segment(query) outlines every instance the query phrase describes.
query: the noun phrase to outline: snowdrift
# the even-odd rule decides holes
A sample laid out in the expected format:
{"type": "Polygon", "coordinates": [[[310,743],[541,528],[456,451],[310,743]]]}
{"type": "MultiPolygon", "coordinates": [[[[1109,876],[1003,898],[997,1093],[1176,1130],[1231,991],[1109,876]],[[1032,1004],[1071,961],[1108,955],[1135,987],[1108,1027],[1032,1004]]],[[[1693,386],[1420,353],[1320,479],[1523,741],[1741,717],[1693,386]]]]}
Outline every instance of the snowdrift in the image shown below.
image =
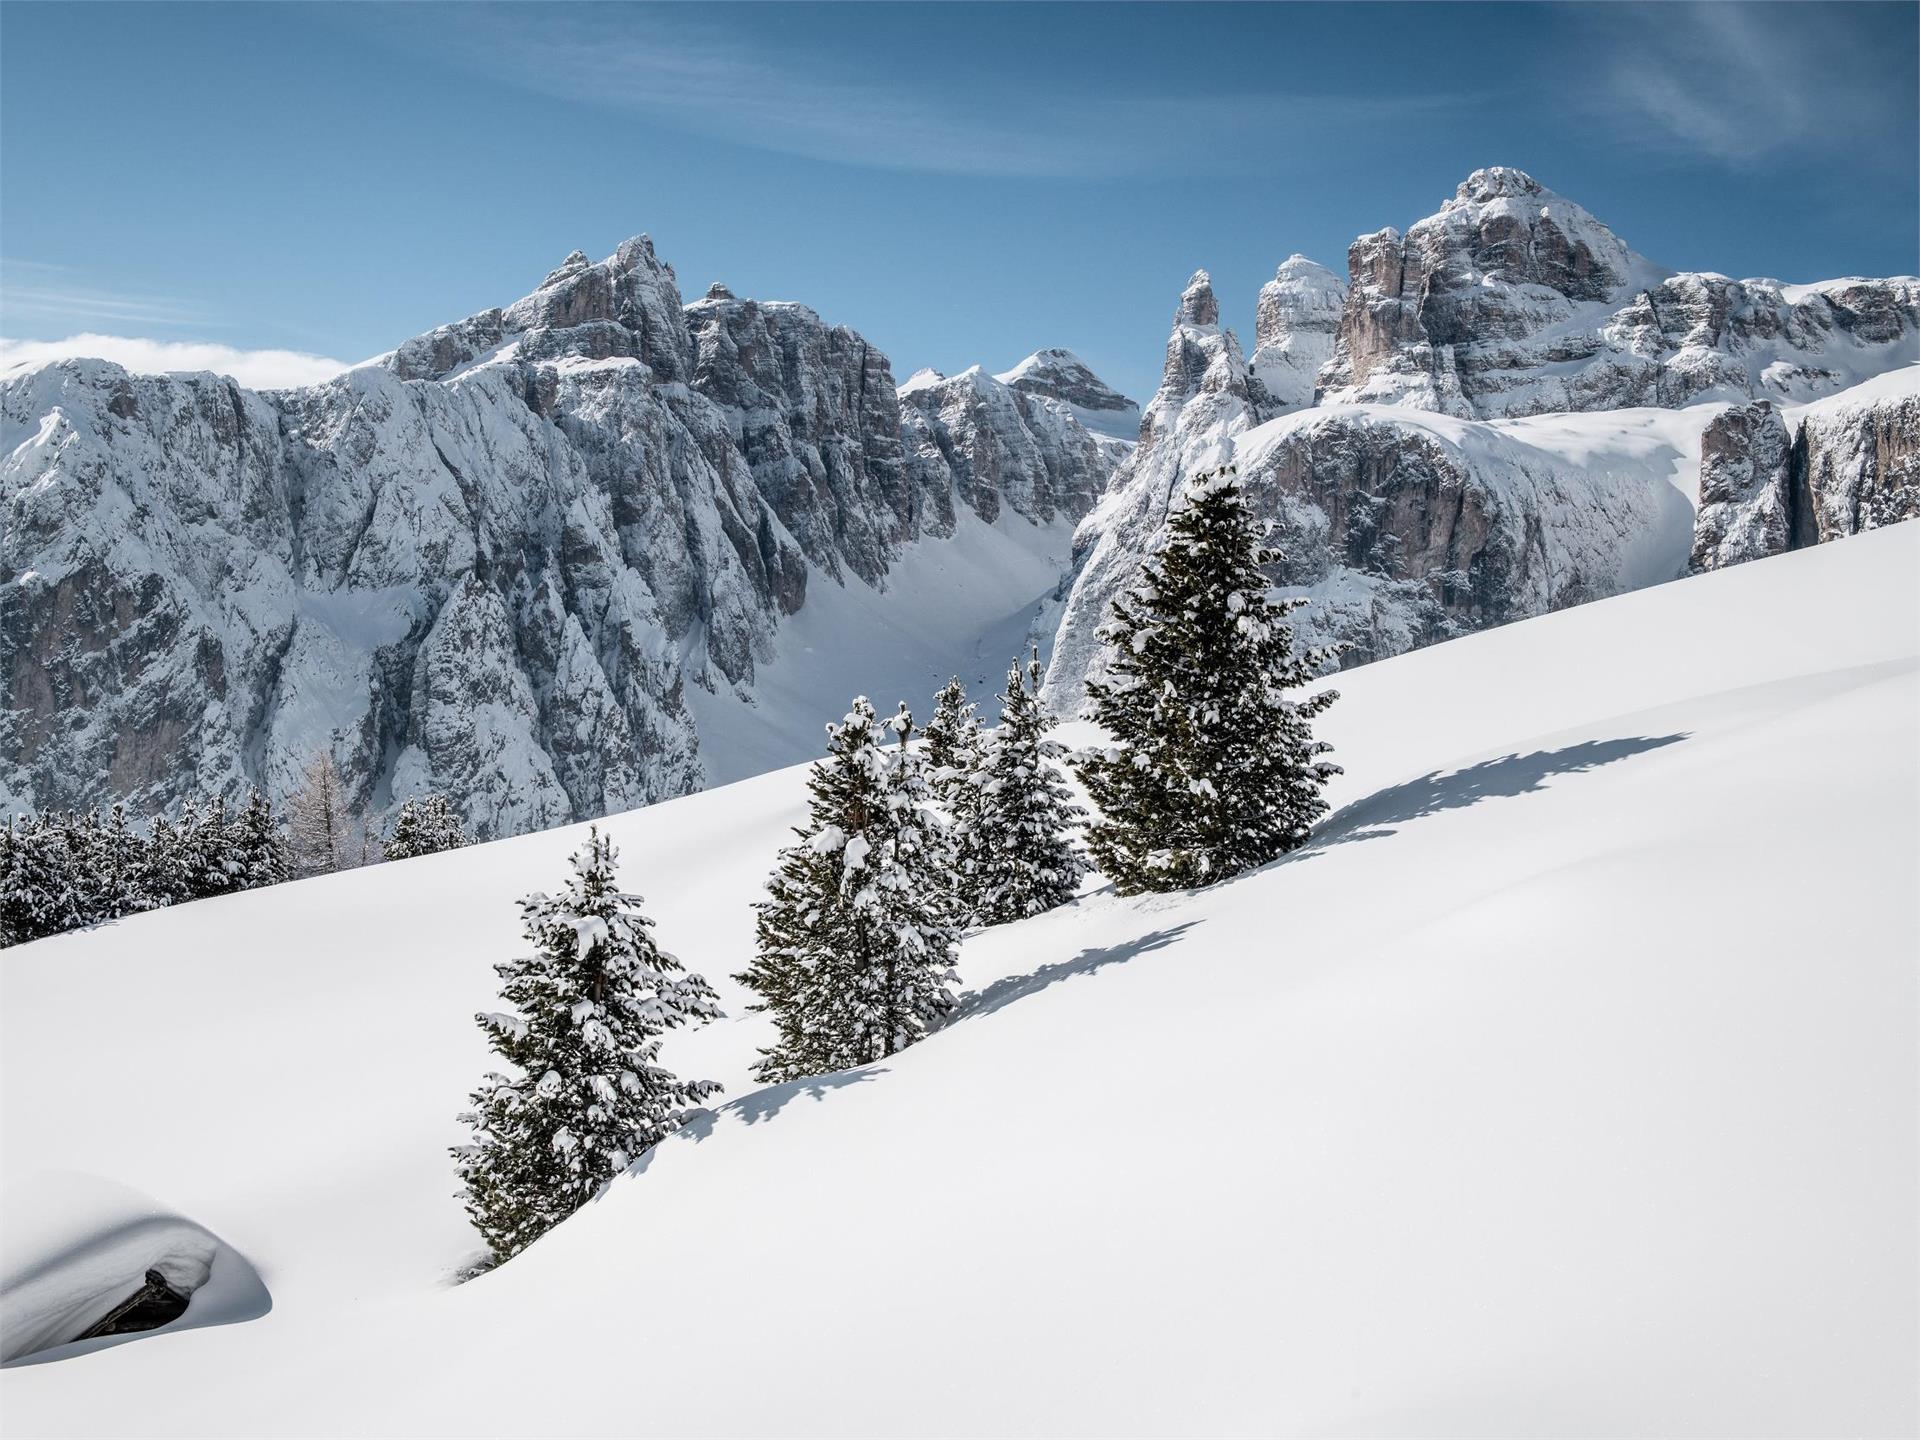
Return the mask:
{"type": "Polygon", "coordinates": [[[24,947],[0,959],[6,1179],[74,1169],[137,1188],[219,1237],[256,1269],[273,1306],[244,1324],[167,1330],[0,1377],[7,1427],[16,1434],[693,1433],[1906,1434],[1916,1427],[1916,726],[1920,713],[1920,526],[1909,524],[1491,631],[1344,674],[1325,728],[1347,770],[1323,834],[1298,855],[1210,892],[1125,900],[1107,894],[967,941],[963,1014],[920,1046],[866,1070],[755,1091],[743,1079],[762,1030],[727,977],[749,954],[752,900],[803,799],[800,771],[780,772],[606,821],[668,947],[715,982],[733,1018],[676,1042],[667,1062],[727,1083],[729,1102],[650,1154],[600,1199],[498,1272],[455,1286],[476,1248],[453,1196],[454,1114],[488,1060],[470,1015],[493,1002],[491,963],[517,947],[514,896],[552,881],[579,828],[198,904],[24,947]]]}

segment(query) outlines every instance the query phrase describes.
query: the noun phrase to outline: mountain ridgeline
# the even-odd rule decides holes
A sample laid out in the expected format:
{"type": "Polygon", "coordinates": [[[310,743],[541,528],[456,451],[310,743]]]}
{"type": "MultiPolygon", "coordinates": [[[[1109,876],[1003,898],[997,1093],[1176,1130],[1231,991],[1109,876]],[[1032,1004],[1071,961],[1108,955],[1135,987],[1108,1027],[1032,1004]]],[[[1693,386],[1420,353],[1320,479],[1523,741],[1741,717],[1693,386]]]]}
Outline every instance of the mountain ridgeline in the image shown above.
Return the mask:
{"type": "Polygon", "coordinates": [[[688,687],[752,699],[756,669],[775,654],[780,629],[819,585],[885,585],[903,547],[953,536],[964,511],[1007,528],[1073,523],[1093,504],[1126,446],[1082,429],[1070,398],[973,375],[963,403],[898,398],[886,355],[802,305],[737,299],[721,285],[684,305],[672,270],[640,236],[597,264],[575,252],[525,298],[423,335],[320,386],[255,393],[213,374],[138,376],[109,363],[74,359],[8,375],[0,389],[7,527],[0,544],[0,655],[7,695],[0,721],[0,789],[11,806],[51,811],[127,797],[161,810],[192,793],[289,793],[315,749],[331,750],[358,806],[378,812],[425,791],[454,795],[478,834],[495,837],[605,813],[697,789],[704,775],[688,687]]]}
{"type": "MultiPolygon", "coordinates": [[[[162,811],[190,794],[285,797],[318,749],[331,752],[357,807],[376,814],[429,791],[454,797],[476,836],[500,836],[600,815],[699,788],[729,740],[711,705],[779,706],[760,682],[774,663],[823,665],[861,689],[859,646],[819,645],[802,620],[825,592],[872,587],[901,603],[944,554],[1059,554],[1054,597],[1007,595],[1006,613],[1051,646],[1046,705],[1076,715],[1106,665],[1100,630],[1146,556],[1165,543],[1170,498],[1190,475],[1232,463],[1282,554],[1268,578],[1311,603],[1294,620],[1303,645],[1345,644],[1348,665],[1565,606],[1920,515],[1920,279],[1843,279],[1803,285],[1669,271],[1637,254],[1591,214],[1515,169],[1477,170],[1432,217],[1355,240],[1345,277],[1294,254],[1259,293],[1250,357],[1223,319],[1209,276],[1198,271],[1180,296],[1158,391],[1138,410],[1066,350],[1043,349],[1003,374],[919,372],[898,386],[885,354],[801,304],[740,299],[718,284],[690,305],[645,236],[596,263],[576,251],[525,298],[427,333],[320,386],[256,393],[212,374],[136,375],[103,361],[66,360],[0,377],[0,678],[0,803],[44,812],[126,799],[162,811]]],[[[930,637],[976,669],[981,632],[930,637]]]]}

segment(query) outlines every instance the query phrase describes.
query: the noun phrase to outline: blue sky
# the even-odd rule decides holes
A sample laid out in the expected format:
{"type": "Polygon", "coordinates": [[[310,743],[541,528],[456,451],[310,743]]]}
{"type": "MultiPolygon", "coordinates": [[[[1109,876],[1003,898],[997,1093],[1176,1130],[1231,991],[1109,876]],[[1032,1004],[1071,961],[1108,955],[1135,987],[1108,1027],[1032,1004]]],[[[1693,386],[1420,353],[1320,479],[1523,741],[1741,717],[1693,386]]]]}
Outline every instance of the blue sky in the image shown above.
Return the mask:
{"type": "Polygon", "coordinates": [[[1151,391],[1176,294],[1194,267],[1211,269],[1229,321],[1250,343],[1256,288],[1295,249],[1338,269],[1355,234],[1430,214],[1473,167],[1514,164],[1591,209],[1640,251],[1667,265],[1791,279],[1920,271],[1915,5],[704,6],[54,5],[15,1],[0,8],[0,336],[50,341],[81,332],[360,359],[437,324],[520,296],[572,248],[603,256],[628,234],[649,231],[691,298],[718,278],[742,295],[802,300],[880,344],[902,378],[916,366],[1004,368],[1040,345],[1066,344],[1139,399],[1151,391]]]}

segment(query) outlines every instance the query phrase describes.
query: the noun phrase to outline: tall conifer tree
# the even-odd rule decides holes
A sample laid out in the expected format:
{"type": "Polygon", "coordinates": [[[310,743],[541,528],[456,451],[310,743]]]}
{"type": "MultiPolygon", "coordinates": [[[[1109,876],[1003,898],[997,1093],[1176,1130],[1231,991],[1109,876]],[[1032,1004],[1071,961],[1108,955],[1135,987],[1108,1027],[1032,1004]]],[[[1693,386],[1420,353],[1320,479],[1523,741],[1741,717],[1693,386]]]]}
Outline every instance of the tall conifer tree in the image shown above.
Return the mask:
{"type": "Polygon", "coordinates": [[[517,1073],[488,1075],[472,1098],[474,1110],[460,1117],[473,1127],[473,1142],[454,1149],[470,1217],[499,1260],[509,1258],[594,1196],[602,1185],[683,1123],[688,1109],[718,1091],[713,1082],[680,1080],[657,1062],[661,1037],[671,1029],[720,1017],[712,987],[657,946],[638,897],[618,888],[615,846],[595,828],[569,861],[573,872],[559,895],[531,894],[520,903],[530,953],[497,966],[510,1012],[476,1016],[493,1049],[517,1073]]]}
{"type": "Polygon", "coordinates": [[[1337,698],[1332,689],[1295,699],[1290,693],[1311,682],[1342,647],[1295,651],[1288,617],[1305,599],[1271,600],[1261,567],[1280,558],[1266,546],[1237,477],[1231,468],[1192,476],[1178,497],[1164,547],[1145,562],[1139,583],[1114,606],[1112,622],[1102,633],[1108,645],[1108,675],[1088,685],[1094,717],[1108,733],[1108,743],[1077,756],[1077,768],[1101,814],[1087,833],[1092,856],[1122,894],[1210,884],[1271,860],[1303,843],[1326,808],[1322,788],[1338,767],[1320,758],[1330,747],[1312,736],[1311,722],[1337,698]]]}
{"type": "Polygon", "coordinates": [[[938,818],[930,813],[924,754],[910,749],[911,717],[904,708],[884,725],[861,696],[840,724],[828,726],[829,754],[811,768],[808,822],[781,855],[758,914],[756,959],[739,978],[762,997],[753,1008],[773,1015],[776,1042],[762,1052],[757,1078],[774,1082],[851,1068],[892,1054],[917,1039],[953,1007],[955,940],[938,818]]]}
{"type": "Polygon", "coordinates": [[[1065,903],[1074,897],[1088,864],[1071,839],[1072,828],[1085,815],[1050,762],[1064,750],[1046,737],[1051,724],[1038,703],[1041,671],[1036,648],[1025,668],[1017,660],[1009,669],[999,725],[989,738],[976,807],[960,848],[967,873],[965,885],[975,923],[990,925],[1026,918],[1065,903]]]}

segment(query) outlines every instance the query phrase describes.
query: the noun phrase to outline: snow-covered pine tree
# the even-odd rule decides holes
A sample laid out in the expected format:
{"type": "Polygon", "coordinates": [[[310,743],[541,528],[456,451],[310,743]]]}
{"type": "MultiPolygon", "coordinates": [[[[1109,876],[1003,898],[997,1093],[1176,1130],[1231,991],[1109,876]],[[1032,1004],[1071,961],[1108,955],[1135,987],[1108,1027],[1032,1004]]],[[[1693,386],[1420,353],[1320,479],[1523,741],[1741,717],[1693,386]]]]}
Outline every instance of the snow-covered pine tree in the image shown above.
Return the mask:
{"type": "Polygon", "coordinates": [[[422,799],[408,798],[402,805],[396,815],[391,833],[384,843],[382,853],[385,860],[399,860],[461,847],[469,843],[460,816],[445,795],[431,794],[422,799]]]}
{"type": "Polygon", "coordinates": [[[1267,548],[1236,473],[1228,468],[1193,475],[1177,498],[1164,547],[1147,560],[1135,588],[1115,604],[1112,621],[1102,634],[1108,645],[1108,674],[1088,686],[1093,716],[1107,730],[1108,743],[1077,755],[1075,765],[1101,813],[1087,832],[1093,858],[1122,894],[1210,884],[1269,861],[1301,844],[1326,809],[1322,787],[1338,767],[1320,758],[1330,747],[1312,738],[1311,722],[1337,698],[1331,689],[1295,700],[1287,692],[1309,683],[1341,646],[1295,652],[1288,616],[1304,599],[1271,600],[1261,567],[1280,558],[1267,548]]]}
{"type": "Polygon", "coordinates": [[[1040,667],[1036,648],[1024,669],[1017,660],[1010,666],[998,729],[990,737],[970,833],[961,847],[968,873],[966,889],[972,900],[974,923],[992,926],[1038,914],[1073,899],[1088,863],[1071,838],[1071,829],[1086,816],[1051,763],[1064,749],[1046,737],[1052,723],[1039,707],[1040,667]]]}
{"type": "Polygon", "coordinates": [[[923,754],[928,770],[928,779],[938,797],[949,802],[954,791],[971,788],[968,781],[982,758],[982,737],[976,706],[969,701],[961,681],[955,676],[936,694],[934,712],[922,732],[923,754]]]}
{"type": "Polygon", "coordinates": [[[936,695],[934,712],[922,734],[922,753],[932,794],[941,804],[948,822],[942,833],[947,851],[942,867],[946,880],[950,912],[955,923],[963,926],[973,923],[975,899],[968,881],[973,868],[968,848],[972,842],[986,752],[976,705],[968,701],[963,684],[955,676],[936,695]]]}
{"type": "Polygon", "coordinates": [[[0,874],[0,928],[9,944],[22,943],[75,928],[81,921],[72,883],[71,865],[62,827],[38,814],[29,814],[17,824],[10,822],[5,871],[0,874]]]}
{"type": "Polygon", "coordinates": [[[183,808],[179,828],[183,873],[184,899],[200,899],[229,893],[238,888],[239,862],[233,852],[236,838],[228,822],[224,797],[215,796],[203,813],[191,799],[183,808]]]}
{"type": "MultiPolygon", "coordinates": [[[[181,830],[163,813],[151,821],[142,857],[141,888],[157,909],[191,898],[188,881],[189,858],[181,830]]],[[[183,810],[183,824],[188,817],[183,810]]]]}
{"type": "Polygon", "coordinates": [[[280,883],[292,877],[292,864],[288,843],[267,799],[257,790],[252,792],[233,825],[233,856],[238,867],[237,886],[244,889],[280,883]]]}
{"type": "Polygon", "coordinates": [[[880,723],[866,697],[859,697],[841,723],[828,726],[829,754],[811,768],[808,822],[781,855],[758,914],[756,960],[739,978],[762,997],[753,1008],[771,1013],[777,1031],[774,1045],[762,1051],[756,1077],[775,1082],[850,1068],[890,1055],[917,1039],[953,1008],[955,930],[942,864],[946,854],[929,801],[925,757],[908,746],[912,719],[903,705],[892,721],[880,723]],[[882,743],[890,729],[898,739],[891,748],[882,743]]]}
{"type": "Polygon", "coordinates": [[[680,1080],[657,1063],[661,1036],[671,1029],[721,1016],[708,982],[659,948],[637,897],[617,887],[616,848],[596,827],[570,859],[572,875],[559,895],[531,894],[521,902],[525,937],[533,953],[496,965],[511,1012],[476,1016],[494,1051],[518,1073],[488,1075],[472,1097],[473,1110],[460,1117],[474,1129],[472,1143],[454,1148],[468,1214],[499,1260],[509,1258],[593,1197],[602,1185],[683,1123],[688,1109],[719,1090],[713,1082],[680,1080]]]}
{"type": "Polygon", "coordinates": [[[114,898],[110,892],[102,829],[97,811],[79,813],[68,811],[61,828],[66,859],[64,879],[71,894],[75,926],[91,925],[114,916],[114,898]]]}
{"type": "Polygon", "coordinates": [[[99,861],[102,877],[102,888],[108,902],[109,918],[117,918],[155,908],[156,902],[147,890],[146,844],[123,802],[115,802],[101,831],[99,843],[99,861]]]}

